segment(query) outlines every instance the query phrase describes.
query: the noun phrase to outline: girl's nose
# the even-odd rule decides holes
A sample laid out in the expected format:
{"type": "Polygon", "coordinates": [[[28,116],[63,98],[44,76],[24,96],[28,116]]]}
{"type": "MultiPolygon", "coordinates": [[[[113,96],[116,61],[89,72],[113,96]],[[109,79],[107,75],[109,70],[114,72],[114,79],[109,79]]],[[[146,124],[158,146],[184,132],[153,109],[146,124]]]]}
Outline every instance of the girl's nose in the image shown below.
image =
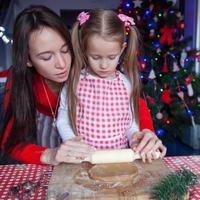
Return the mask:
{"type": "Polygon", "coordinates": [[[103,69],[106,69],[108,65],[106,60],[102,60],[100,67],[103,69]]]}

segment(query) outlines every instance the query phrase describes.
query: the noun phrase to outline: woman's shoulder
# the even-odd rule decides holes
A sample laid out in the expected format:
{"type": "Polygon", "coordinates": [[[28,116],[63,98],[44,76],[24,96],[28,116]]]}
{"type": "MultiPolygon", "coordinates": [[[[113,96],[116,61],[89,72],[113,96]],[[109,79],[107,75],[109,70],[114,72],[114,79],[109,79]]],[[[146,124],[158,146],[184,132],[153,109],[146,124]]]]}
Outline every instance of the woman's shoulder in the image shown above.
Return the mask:
{"type": "Polygon", "coordinates": [[[5,69],[7,70],[0,71],[0,83],[5,83],[9,75],[10,71],[9,69],[5,69]]]}
{"type": "Polygon", "coordinates": [[[4,95],[7,81],[8,77],[9,77],[10,71],[11,70],[7,69],[5,70],[0,72],[0,96],[2,97],[4,95]]]}
{"type": "MultiPolygon", "coordinates": [[[[9,74],[9,70],[5,70],[1,72],[0,73],[0,122],[3,122],[5,112],[4,111],[4,100],[6,89],[6,84],[7,78],[9,74]]],[[[0,123],[0,133],[2,128],[3,127],[3,123],[0,123]]]]}

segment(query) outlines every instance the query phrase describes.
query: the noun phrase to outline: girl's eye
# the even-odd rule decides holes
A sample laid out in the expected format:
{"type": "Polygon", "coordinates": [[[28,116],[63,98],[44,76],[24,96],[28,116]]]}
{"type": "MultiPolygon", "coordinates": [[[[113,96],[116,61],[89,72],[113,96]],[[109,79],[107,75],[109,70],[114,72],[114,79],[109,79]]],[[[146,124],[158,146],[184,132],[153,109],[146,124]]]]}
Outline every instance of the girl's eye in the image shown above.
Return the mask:
{"type": "Polygon", "coordinates": [[[108,58],[111,60],[113,60],[117,57],[115,56],[110,56],[108,58]]]}
{"type": "Polygon", "coordinates": [[[92,59],[95,60],[99,60],[99,57],[95,56],[93,56],[92,59]]]}
{"type": "Polygon", "coordinates": [[[98,56],[91,56],[93,60],[99,60],[101,58],[98,56]]]}

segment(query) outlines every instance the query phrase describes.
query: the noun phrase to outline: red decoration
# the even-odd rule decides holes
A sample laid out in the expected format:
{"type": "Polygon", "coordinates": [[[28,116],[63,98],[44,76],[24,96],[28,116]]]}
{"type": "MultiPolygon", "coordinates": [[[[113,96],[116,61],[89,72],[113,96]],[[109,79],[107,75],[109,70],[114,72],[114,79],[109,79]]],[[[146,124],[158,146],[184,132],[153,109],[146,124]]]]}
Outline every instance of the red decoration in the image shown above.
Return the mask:
{"type": "Polygon", "coordinates": [[[189,75],[185,80],[185,81],[187,85],[192,83],[193,78],[192,75],[189,75]]]}
{"type": "Polygon", "coordinates": [[[200,62],[200,53],[199,52],[191,56],[194,57],[196,59],[197,59],[198,62],[200,62]]]}
{"type": "Polygon", "coordinates": [[[174,31],[174,29],[173,28],[166,25],[164,27],[160,29],[161,35],[160,39],[160,43],[163,44],[167,43],[167,45],[171,46],[172,44],[172,34],[174,31]]]}
{"type": "Polygon", "coordinates": [[[188,92],[188,96],[193,96],[194,94],[193,87],[192,86],[192,82],[193,78],[192,75],[189,75],[185,80],[187,86],[188,92]]]}
{"type": "Polygon", "coordinates": [[[140,71],[144,71],[146,68],[146,63],[144,61],[140,61],[139,63],[140,71]]]}
{"type": "Polygon", "coordinates": [[[150,96],[147,96],[148,102],[152,104],[155,104],[155,99],[150,96]]]}
{"type": "Polygon", "coordinates": [[[161,100],[166,104],[170,104],[172,101],[171,95],[171,91],[169,89],[165,89],[165,91],[164,89],[161,95],[161,100]]]}
{"type": "Polygon", "coordinates": [[[200,59],[200,53],[196,53],[198,54],[194,54],[193,57],[199,59],[200,59]]]}
{"type": "Polygon", "coordinates": [[[179,22],[177,26],[179,29],[184,29],[185,25],[183,20],[179,22]]]}
{"type": "Polygon", "coordinates": [[[164,89],[168,89],[169,85],[170,84],[166,82],[165,84],[164,82],[164,89]]]}
{"type": "Polygon", "coordinates": [[[164,73],[168,73],[168,66],[166,62],[163,64],[162,70],[160,70],[164,73]]]}
{"type": "Polygon", "coordinates": [[[153,29],[151,29],[149,34],[149,38],[152,39],[155,37],[155,30],[153,29]]]}
{"type": "Polygon", "coordinates": [[[184,93],[181,91],[180,90],[177,94],[179,97],[180,98],[183,100],[184,100],[184,93]]]}

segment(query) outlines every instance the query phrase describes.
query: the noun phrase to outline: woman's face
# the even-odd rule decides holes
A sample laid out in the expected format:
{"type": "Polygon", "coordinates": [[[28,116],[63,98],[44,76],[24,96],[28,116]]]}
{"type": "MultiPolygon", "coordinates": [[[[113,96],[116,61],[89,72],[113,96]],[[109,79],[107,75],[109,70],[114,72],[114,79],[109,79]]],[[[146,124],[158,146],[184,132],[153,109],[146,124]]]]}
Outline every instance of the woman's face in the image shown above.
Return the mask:
{"type": "Polygon", "coordinates": [[[27,65],[30,67],[34,67],[37,71],[42,76],[49,81],[60,83],[65,81],[67,80],[71,64],[71,53],[66,42],[56,31],[51,28],[47,27],[42,27],[42,28],[31,33],[28,44],[29,46],[29,59],[27,65]]]}

